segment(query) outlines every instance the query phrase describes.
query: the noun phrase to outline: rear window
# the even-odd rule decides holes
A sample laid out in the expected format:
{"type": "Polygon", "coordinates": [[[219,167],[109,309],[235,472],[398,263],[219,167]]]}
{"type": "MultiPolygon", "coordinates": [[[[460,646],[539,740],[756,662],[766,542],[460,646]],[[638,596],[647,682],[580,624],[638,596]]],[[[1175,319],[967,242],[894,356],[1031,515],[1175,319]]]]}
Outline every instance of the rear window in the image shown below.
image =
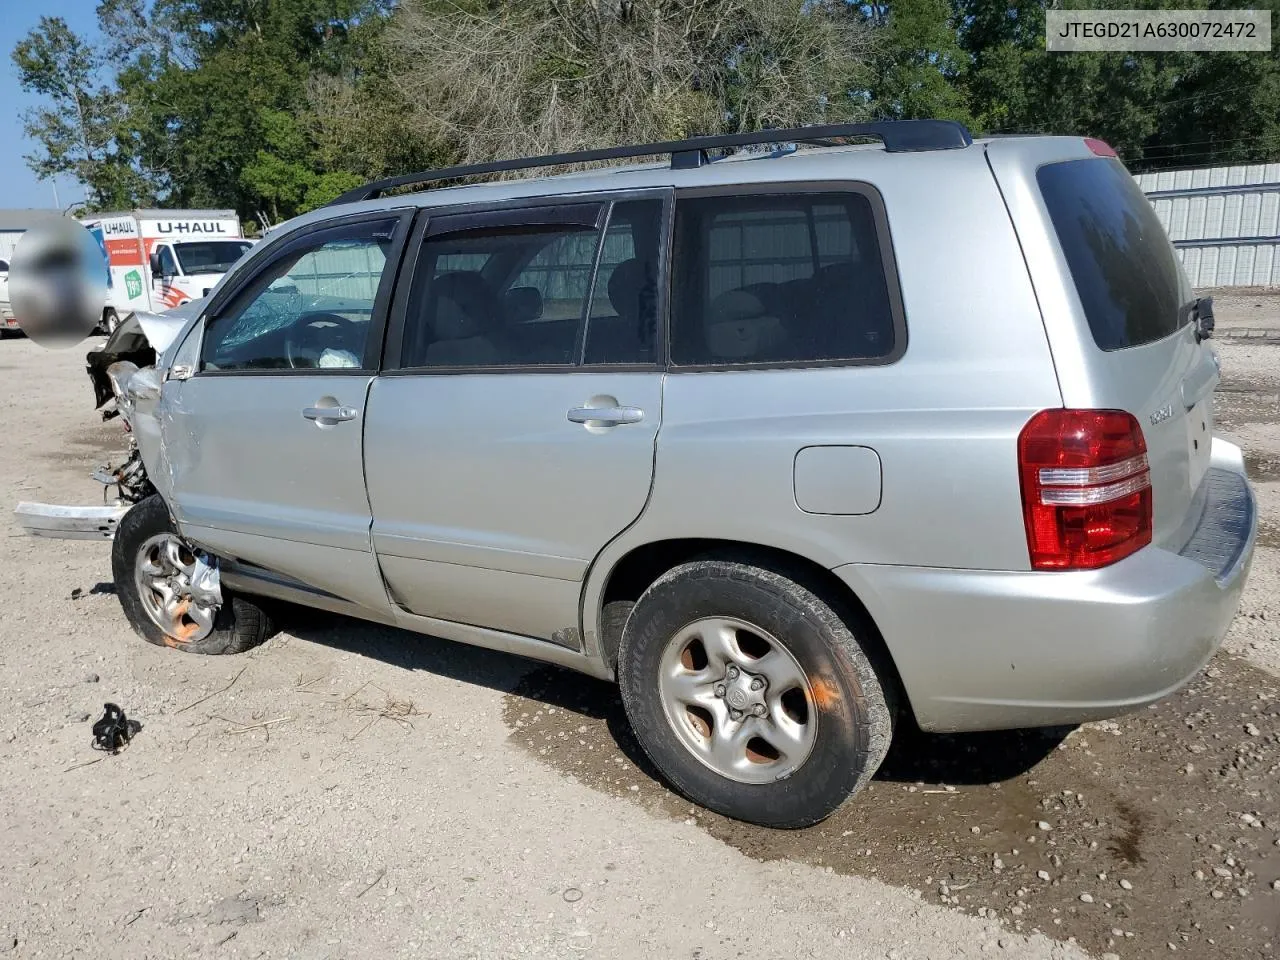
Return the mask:
{"type": "Polygon", "coordinates": [[[1181,272],[1175,252],[1156,214],[1134,179],[1116,159],[1082,159],[1045,165],[1036,173],[1039,186],[1068,265],[1095,342],[1102,350],[1115,350],[1160,340],[1174,333],[1190,316],[1182,307],[1185,299],[1181,272]]]}
{"type": "Polygon", "coordinates": [[[696,366],[883,360],[893,355],[897,339],[889,289],[871,202],[861,193],[795,193],[754,194],[742,193],[677,199],[673,263],[671,335],[672,363],[696,366]]]}

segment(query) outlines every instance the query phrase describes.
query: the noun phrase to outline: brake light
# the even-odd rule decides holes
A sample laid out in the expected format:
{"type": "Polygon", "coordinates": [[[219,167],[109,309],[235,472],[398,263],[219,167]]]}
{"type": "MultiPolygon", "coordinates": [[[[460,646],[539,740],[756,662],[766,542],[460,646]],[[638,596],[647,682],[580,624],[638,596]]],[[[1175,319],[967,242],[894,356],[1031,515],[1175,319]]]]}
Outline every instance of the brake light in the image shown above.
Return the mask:
{"type": "Polygon", "coordinates": [[[1085,138],[1084,141],[1092,153],[1100,157],[1117,157],[1116,151],[1108,144],[1100,139],[1092,138],[1085,138]]]}
{"type": "Polygon", "coordinates": [[[1152,489],[1145,442],[1139,422],[1126,411],[1052,409],[1036,414],[1019,433],[1018,450],[1024,518],[1032,568],[1038,570],[1069,570],[1096,569],[1116,562],[1151,542],[1153,523],[1152,489]]]}

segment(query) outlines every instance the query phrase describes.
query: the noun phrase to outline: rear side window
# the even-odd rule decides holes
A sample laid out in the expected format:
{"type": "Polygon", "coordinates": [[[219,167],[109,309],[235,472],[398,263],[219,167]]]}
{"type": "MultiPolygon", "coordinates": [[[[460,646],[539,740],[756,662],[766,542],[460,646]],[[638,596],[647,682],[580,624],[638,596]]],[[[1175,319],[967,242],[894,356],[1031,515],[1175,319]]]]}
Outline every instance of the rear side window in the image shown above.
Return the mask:
{"type": "Polygon", "coordinates": [[[671,331],[672,363],[679,365],[714,365],[872,360],[890,357],[897,341],[889,288],[871,202],[859,192],[719,195],[678,199],[676,209],[671,331]]]}
{"type": "Polygon", "coordinates": [[[1050,164],[1039,169],[1037,180],[1096,344],[1108,351],[1144,344],[1170,336],[1190,317],[1182,304],[1189,298],[1175,252],[1152,207],[1133,178],[1117,160],[1089,158],[1050,164]]]}

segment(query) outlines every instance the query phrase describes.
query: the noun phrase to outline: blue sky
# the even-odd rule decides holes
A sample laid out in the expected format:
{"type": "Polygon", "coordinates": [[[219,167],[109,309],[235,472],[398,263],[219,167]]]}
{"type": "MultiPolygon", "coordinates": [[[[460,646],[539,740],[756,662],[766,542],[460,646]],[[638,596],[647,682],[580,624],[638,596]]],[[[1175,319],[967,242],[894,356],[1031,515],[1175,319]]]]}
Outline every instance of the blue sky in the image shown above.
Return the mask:
{"type": "MultiPolygon", "coordinates": [[[[21,117],[23,111],[38,102],[38,98],[23,92],[19,86],[17,70],[10,57],[15,44],[37,25],[41,16],[62,16],[72,29],[83,36],[96,37],[96,0],[0,0],[5,10],[0,17],[0,52],[2,59],[0,70],[0,149],[0,208],[54,207],[54,190],[51,181],[38,181],[22,158],[34,149],[23,135],[21,117]]],[[[83,189],[73,180],[62,178],[57,183],[58,202],[64,207],[83,198],[83,189]]]]}

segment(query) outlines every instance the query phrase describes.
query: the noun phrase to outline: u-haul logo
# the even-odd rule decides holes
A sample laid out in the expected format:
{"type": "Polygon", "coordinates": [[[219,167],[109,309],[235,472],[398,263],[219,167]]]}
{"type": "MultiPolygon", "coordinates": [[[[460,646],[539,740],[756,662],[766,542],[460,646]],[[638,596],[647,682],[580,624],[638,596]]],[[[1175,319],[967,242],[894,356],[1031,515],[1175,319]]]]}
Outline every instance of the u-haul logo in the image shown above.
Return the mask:
{"type": "Polygon", "coordinates": [[[229,235],[228,224],[223,221],[156,221],[156,233],[164,235],[229,235]]]}
{"type": "Polygon", "coordinates": [[[125,235],[130,236],[136,235],[136,230],[133,221],[102,221],[101,228],[106,237],[125,235]]]}

